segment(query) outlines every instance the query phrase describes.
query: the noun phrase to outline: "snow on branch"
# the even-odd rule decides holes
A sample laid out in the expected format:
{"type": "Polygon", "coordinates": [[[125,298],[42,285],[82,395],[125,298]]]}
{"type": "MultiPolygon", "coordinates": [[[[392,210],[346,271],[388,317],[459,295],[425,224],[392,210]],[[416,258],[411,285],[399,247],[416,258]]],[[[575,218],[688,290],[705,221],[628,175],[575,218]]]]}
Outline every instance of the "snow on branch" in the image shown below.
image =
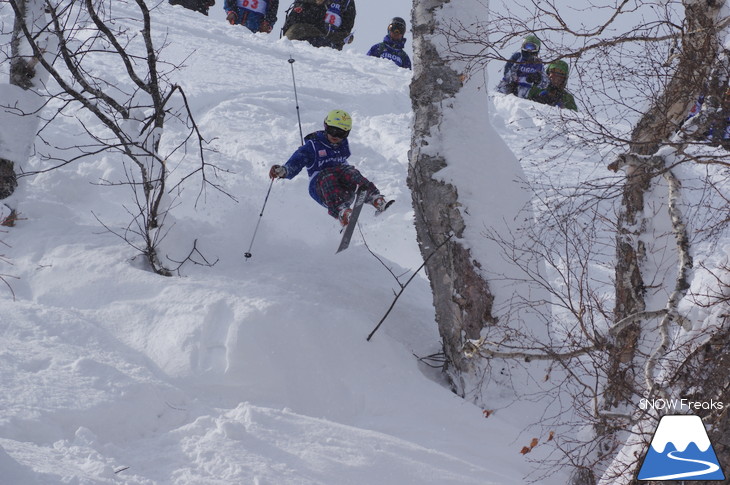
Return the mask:
{"type": "Polygon", "coordinates": [[[669,213],[678,256],[678,269],[674,289],[668,298],[666,311],[659,327],[661,340],[658,346],[647,360],[644,369],[647,389],[652,389],[658,386],[656,368],[660,360],[669,352],[671,341],[669,334],[672,322],[682,321],[678,311],[679,302],[686,294],[690,286],[689,279],[693,264],[692,258],[690,254],[690,244],[684,217],[678,203],[681,198],[681,184],[677,177],[670,171],[666,171],[663,176],[668,183],[668,199],[669,213]]]}
{"type": "Polygon", "coordinates": [[[485,340],[483,337],[476,340],[468,340],[465,344],[463,350],[468,357],[472,357],[475,355],[488,358],[519,359],[527,362],[540,360],[545,361],[568,360],[583,355],[587,354],[598,349],[598,345],[589,346],[576,349],[563,351],[557,350],[547,347],[540,353],[535,352],[513,351],[498,351],[486,346],[490,345],[498,348],[498,343],[485,340]]]}

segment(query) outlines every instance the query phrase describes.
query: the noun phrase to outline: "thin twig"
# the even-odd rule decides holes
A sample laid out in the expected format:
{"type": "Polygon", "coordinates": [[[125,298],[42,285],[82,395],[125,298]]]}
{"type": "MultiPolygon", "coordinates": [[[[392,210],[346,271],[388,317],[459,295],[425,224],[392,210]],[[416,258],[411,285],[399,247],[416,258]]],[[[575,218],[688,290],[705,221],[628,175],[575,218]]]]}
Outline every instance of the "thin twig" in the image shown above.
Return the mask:
{"type": "Polygon", "coordinates": [[[446,366],[449,361],[445,353],[442,351],[422,357],[420,357],[414,353],[413,355],[422,363],[432,368],[442,369],[446,366]],[[431,363],[432,362],[438,363],[438,365],[431,363]]]}
{"type": "MultiPolygon", "coordinates": [[[[386,268],[386,269],[393,277],[397,282],[400,287],[403,288],[403,284],[400,281],[400,277],[395,275],[390,266],[387,265],[380,256],[379,256],[373,251],[371,249],[368,244],[361,227],[359,222],[357,226],[364,244],[369,253],[378,260],[382,266],[386,268]]],[[[405,271],[401,276],[405,275],[409,271],[405,271]]]]}
{"type": "Polygon", "coordinates": [[[372,337],[386,319],[405,289],[414,278],[436,252],[450,240],[453,234],[451,234],[433,250],[419,267],[404,284],[401,284],[401,289],[395,296],[389,308],[373,330],[368,336],[366,340],[370,341],[372,337]]]}
{"type": "Polygon", "coordinates": [[[193,243],[193,246],[188,254],[182,261],[178,261],[167,256],[165,257],[169,260],[179,265],[175,268],[171,268],[171,271],[177,272],[179,276],[181,267],[187,262],[189,261],[196,265],[211,267],[215,266],[219,260],[219,258],[212,262],[209,262],[207,259],[200,251],[197,247],[198,240],[196,238],[193,243]],[[199,262],[194,259],[195,254],[199,255],[199,256],[204,262],[199,262]]]}

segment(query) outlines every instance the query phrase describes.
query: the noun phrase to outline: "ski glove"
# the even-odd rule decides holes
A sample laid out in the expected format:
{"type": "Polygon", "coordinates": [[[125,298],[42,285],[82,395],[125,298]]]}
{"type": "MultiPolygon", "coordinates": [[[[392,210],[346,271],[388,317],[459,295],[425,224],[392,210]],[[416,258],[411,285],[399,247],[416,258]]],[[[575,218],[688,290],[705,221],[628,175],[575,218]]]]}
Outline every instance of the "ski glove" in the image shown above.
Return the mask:
{"type": "Polygon", "coordinates": [[[269,175],[271,179],[278,178],[285,178],[287,174],[287,172],[286,168],[280,165],[273,165],[270,170],[269,175]]]}
{"type": "Polygon", "coordinates": [[[266,20],[262,20],[260,24],[259,31],[265,33],[269,33],[271,32],[273,28],[271,24],[266,20]]]}
{"type": "Polygon", "coordinates": [[[531,84],[535,84],[540,83],[541,79],[541,74],[536,72],[534,72],[526,76],[526,81],[531,84]]]}
{"type": "Polygon", "coordinates": [[[229,11],[226,17],[226,19],[231,25],[235,25],[237,21],[237,16],[235,12],[233,11],[229,11]]]}

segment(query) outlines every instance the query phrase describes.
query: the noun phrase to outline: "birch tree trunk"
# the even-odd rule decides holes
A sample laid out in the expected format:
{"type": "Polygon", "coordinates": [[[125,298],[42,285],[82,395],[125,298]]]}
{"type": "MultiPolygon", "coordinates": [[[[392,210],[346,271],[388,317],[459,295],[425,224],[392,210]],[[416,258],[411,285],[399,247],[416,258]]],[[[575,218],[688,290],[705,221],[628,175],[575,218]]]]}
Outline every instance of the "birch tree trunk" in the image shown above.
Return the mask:
{"type": "Polygon", "coordinates": [[[446,0],[415,0],[413,10],[414,62],[414,74],[411,86],[411,96],[415,120],[411,147],[408,180],[414,206],[416,230],[421,252],[425,260],[438,246],[443,244],[436,254],[427,261],[426,269],[432,288],[437,321],[447,362],[447,373],[457,394],[464,396],[464,375],[472,370],[470,360],[464,357],[462,349],[466,339],[478,339],[484,326],[494,323],[492,312],[493,297],[488,284],[478,271],[469,250],[462,243],[465,224],[460,212],[457,188],[433,176],[450,163],[438,150],[439,137],[433,137],[444,117],[440,108],[462,88],[462,77],[441,56],[433,40],[437,25],[436,12],[450,1],[446,0]]]}
{"type": "MultiPolygon", "coordinates": [[[[38,63],[38,59],[32,55],[24,40],[22,29],[23,24],[28,25],[30,32],[35,32],[33,25],[44,16],[42,2],[35,0],[17,0],[19,10],[15,17],[13,32],[11,40],[11,52],[9,84],[27,91],[39,83],[39,76],[36,67],[38,63]]],[[[25,102],[36,96],[30,93],[26,95],[20,95],[11,90],[7,90],[3,105],[20,107],[25,113],[10,115],[3,115],[3,118],[10,116],[16,118],[11,126],[19,123],[16,117],[20,116],[32,118],[33,122],[23,121],[23,133],[13,134],[13,137],[21,136],[28,139],[21,143],[16,139],[6,145],[30,147],[38,126],[38,117],[33,112],[32,102],[25,102]]],[[[15,166],[27,158],[29,151],[22,153],[0,148],[0,199],[4,199],[13,194],[17,185],[15,166]]]]}
{"type": "MultiPolygon", "coordinates": [[[[718,56],[717,15],[724,2],[697,2],[686,0],[685,4],[688,35],[684,37],[675,74],[668,83],[664,91],[641,119],[633,131],[629,154],[624,158],[626,176],[617,239],[616,296],[615,320],[619,321],[631,315],[645,310],[644,295],[645,286],[641,270],[644,259],[644,248],[641,240],[645,197],[659,171],[665,167],[658,167],[652,157],[679,127],[699,95],[703,86],[707,85],[715,60],[718,56]]],[[[617,337],[613,348],[612,365],[608,375],[612,377],[606,393],[606,403],[609,408],[632,402],[634,385],[633,355],[640,332],[640,324],[636,323],[625,328],[617,337]]]]}

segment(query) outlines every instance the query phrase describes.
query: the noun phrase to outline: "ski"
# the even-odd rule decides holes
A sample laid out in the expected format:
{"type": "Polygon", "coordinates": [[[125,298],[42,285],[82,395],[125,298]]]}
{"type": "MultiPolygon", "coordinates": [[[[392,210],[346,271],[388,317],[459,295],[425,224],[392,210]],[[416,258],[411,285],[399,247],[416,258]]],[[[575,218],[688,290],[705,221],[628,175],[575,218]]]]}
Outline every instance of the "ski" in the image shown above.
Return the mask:
{"type": "Polygon", "coordinates": [[[344,230],[341,241],[336,253],[338,253],[348,248],[360,213],[366,198],[367,198],[367,191],[359,187],[356,193],[351,215],[348,223],[344,230]]]}

